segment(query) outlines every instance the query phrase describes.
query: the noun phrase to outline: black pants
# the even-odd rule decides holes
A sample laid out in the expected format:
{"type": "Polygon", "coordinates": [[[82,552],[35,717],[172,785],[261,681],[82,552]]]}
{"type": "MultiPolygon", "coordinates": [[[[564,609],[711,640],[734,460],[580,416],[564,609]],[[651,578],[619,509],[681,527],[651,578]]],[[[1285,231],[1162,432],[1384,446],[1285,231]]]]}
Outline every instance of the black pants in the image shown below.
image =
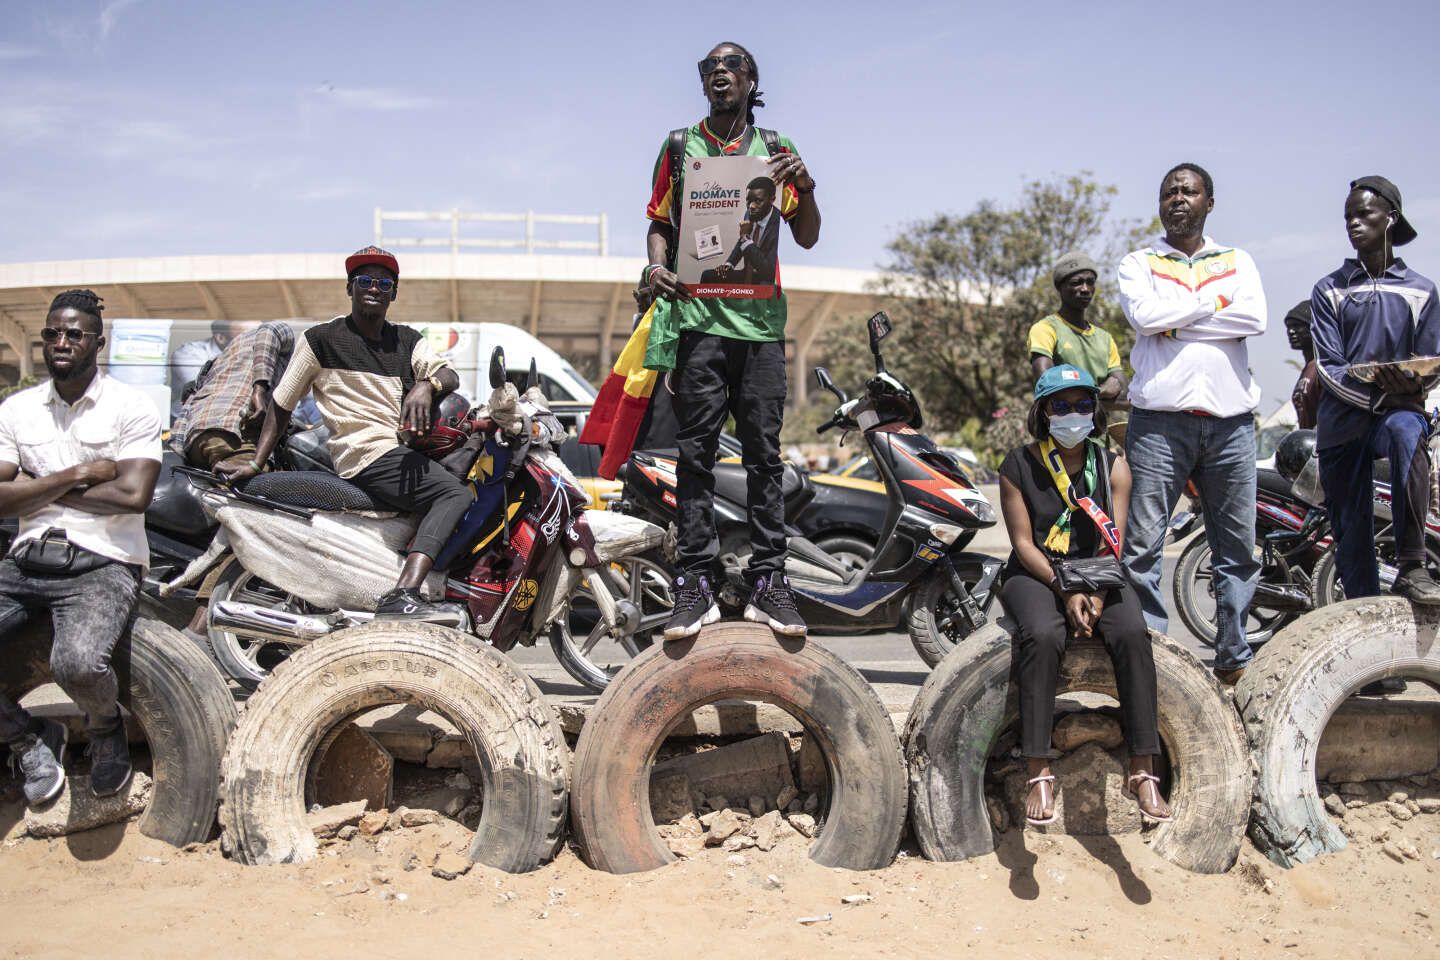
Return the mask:
{"type": "Polygon", "coordinates": [[[403,512],[424,512],[409,550],[424,554],[433,560],[458,523],[473,499],[469,486],[422,453],[403,446],[397,446],[364,468],[349,480],[374,498],[403,512]]]}
{"type": "MultiPolygon", "coordinates": [[[[1022,756],[1039,759],[1049,757],[1058,677],[1069,634],[1062,601],[1048,586],[1028,574],[1018,573],[1005,579],[1001,595],[1002,606],[1018,626],[1017,665],[1022,756]]],[[[1108,594],[1096,630],[1113,662],[1126,742],[1131,756],[1159,755],[1160,747],[1157,723],[1157,684],[1151,644],[1137,596],[1128,584],[1108,594]]]]}
{"type": "MultiPolygon", "coordinates": [[[[70,575],[32,575],[21,570],[11,558],[0,561],[0,645],[33,614],[50,615],[53,631],[50,665],[53,680],[86,715],[87,735],[91,737],[110,732],[120,720],[117,677],[110,663],[115,645],[131,626],[138,597],[138,568],[119,562],[107,563],[87,572],[70,575]]],[[[14,742],[33,729],[30,714],[9,698],[0,693],[0,741],[14,742]]]]}
{"type": "Polygon", "coordinates": [[[719,549],[713,512],[714,472],[719,436],[728,414],[734,416],[746,471],[751,553],[748,572],[753,577],[783,571],[786,540],[779,437],[786,394],[786,367],[783,341],[754,342],[689,331],[681,335],[672,382],[678,430],[677,435],[678,564],[684,572],[711,574],[719,549]]]}

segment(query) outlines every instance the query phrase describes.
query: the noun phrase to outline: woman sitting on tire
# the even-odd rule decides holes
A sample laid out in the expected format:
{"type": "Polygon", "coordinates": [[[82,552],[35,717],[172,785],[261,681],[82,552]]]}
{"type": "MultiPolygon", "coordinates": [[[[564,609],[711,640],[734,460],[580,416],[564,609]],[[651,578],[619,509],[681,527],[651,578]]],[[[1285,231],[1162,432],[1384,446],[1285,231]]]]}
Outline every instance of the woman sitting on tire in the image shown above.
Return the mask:
{"type": "Polygon", "coordinates": [[[1149,820],[1168,821],[1172,816],[1153,772],[1153,757],[1161,752],[1157,721],[1156,675],[1150,642],[1138,600],[1118,564],[1131,483],[1128,465],[1092,438],[1103,436],[1105,419],[1091,375],[1068,364],[1046,370],[1037,381],[1026,426],[1037,441],[1012,450],[1000,466],[1001,507],[1013,549],[1005,569],[1001,603],[1018,628],[1016,657],[1022,754],[1027,758],[1029,787],[1025,803],[1026,822],[1039,826],[1055,820],[1055,777],[1050,768],[1051,734],[1059,672],[1068,638],[1099,635],[1113,662],[1130,761],[1126,789],[1149,820]]]}

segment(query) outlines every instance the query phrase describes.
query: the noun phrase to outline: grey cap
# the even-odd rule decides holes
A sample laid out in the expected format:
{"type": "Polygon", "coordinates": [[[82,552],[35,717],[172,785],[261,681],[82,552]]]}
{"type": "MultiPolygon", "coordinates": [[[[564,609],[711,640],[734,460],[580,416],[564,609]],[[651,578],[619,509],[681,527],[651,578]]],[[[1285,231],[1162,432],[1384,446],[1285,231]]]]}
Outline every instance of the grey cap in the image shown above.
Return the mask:
{"type": "Polygon", "coordinates": [[[1057,287],[1066,279],[1076,273],[1084,271],[1089,271],[1095,273],[1098,280],[1099,272],[1098,267],[1090,256],[1080,251],[1072,251],[1062,256],[1055,266],[1052,274],[1054,283],[1057,287]]]}

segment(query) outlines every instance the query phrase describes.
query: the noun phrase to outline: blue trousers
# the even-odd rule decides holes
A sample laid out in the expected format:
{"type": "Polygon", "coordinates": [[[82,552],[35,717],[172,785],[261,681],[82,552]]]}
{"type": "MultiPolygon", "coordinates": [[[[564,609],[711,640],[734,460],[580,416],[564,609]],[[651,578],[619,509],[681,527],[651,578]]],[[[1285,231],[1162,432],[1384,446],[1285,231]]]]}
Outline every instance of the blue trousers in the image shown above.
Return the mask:
{"type": "Polygon", "coordinates": [[[1396,556],[1399,563],[1425,561],[1425,521],[1429,498],[1428,424],[1418,412],[1395,410],[1374,416],[1368,430],[1354,440],[1318,451],[1318,466],[1336,542],[1338,572],[1347,598],[1379,595],[1380,587],[1374,541],[1373,460],[1380,457],[1389,457],[1396,556]]]}
{"type": "Polygon", "coordinates": [[[1212,561],[1217,603],[1215,668],[1229,670],[1247,664],[1254,656],[1245,638],[1246,613],[1258,578],[1259,564],[1254,555],[1256,502],[1255,432],[1251,413],[1225,418],[1134,408],[1129,421],[1126,442],[1127,460],[1133,479],[1122,559],[1150,628],[1165,633],[1169,619],[1161,591],[1162,553],[1171,515],[1188,478],[1194,480],[1199,491],[1212,561]]]}

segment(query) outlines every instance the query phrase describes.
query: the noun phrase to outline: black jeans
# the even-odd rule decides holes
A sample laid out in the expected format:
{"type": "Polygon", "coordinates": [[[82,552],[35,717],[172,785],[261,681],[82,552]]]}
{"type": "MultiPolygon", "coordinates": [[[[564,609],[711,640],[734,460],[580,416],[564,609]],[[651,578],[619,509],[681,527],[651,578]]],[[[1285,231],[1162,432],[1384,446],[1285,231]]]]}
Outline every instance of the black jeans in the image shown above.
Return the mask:
{"type": "Polygon", "coordinates": [[[679,427],[677,434],[678,565],[683,572],[711,574],[719,549],[713,512],[714,472],[719,437],[728,413],[734,416],[746,473],[751,556],[747,573],[753,577],[783,571],[786,540],[779,436],[786,393],[785,345],[779,341],[747,341],[691,331],[681,335],[673,377],[674,407],[679,427]]]}
{"type": "Polygon", "coordinates": [[[463,481],[420,452],[403,446],[397,446],[364,468],[349,480],[376,499],[402,512],[424,512],[409,549],[434,559],[458,523],[473,499],[472,491],[463,481]]]}
{"type": "MultiPolygon", "coordinates": [[[[1001,593],[1002,606],[1018,626],[1016,661],[1021,731],[1021,754],[1029,759],[1049,757],[1058,677],[1069,634],[1062,601],[1046,584],[1023,572],[1006,578],[1001,593]]],[[[1113,662],[1126,742],[1131,756],[1159,755],[1160,749],[1157,721],[1157,685],[1152,648],[1137,595],[1129,584],[1108,593],[1096,630],[1113,662]]]]}
{"type": "MultiPolygon", "coordinates": [[[[8,557],[0,562],[0,647],[34,613],[49,613],[54,628],[50,662],[53,681],[85,712],[89,737],[110,732],[119,721],[118,682],[110,661],[115,646],[133,622],[138,595],[139,579],[135,568],[119,562],[110,562],[90,571],[74,575],[42,576],[26,574],[8,557]]],[[[32,719],[26,710],[0,693],[0,741],[14,742],[26,733],[32,719]]]]}

